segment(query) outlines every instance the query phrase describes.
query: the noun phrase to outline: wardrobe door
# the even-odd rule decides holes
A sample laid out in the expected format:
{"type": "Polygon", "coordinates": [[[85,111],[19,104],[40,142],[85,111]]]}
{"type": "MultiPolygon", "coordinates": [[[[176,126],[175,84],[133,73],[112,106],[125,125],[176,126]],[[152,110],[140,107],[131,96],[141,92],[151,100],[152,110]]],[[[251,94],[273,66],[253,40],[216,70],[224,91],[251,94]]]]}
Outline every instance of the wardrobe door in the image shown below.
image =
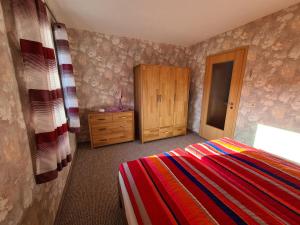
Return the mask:
{"type": "Polygon", "coordinates": [[[157,66],[150,66],[142,65],[141,69],[142,79],[142,105],[141,103],[143,114],[143,123],[142,127],[143,131],[147,129],[150,129],[159,128],[159,86],[160,78],[159,67],[157,66]]]}
{"type": "MultiPolygon", "coordinates": [[[[164,128],[168,127],[173,126],[174,112],[174,105],[175,83],[175,77],[173,73],[173,69],[170,67],[165,66],[161,66],[160,69],[160,78],[159,87],[160,91],[159,102],[159,124],[160,128],[164,128]]],[[[171,131],[165,131],[169,133],[171,131]]]]}
{"type": "Polygon", "coordinates": [[[175,72],[175,91],[174,112],[174,127],[181,128],[180,131],[185,130],[184,128],[186,128],[187,124],[188,105],[189,93],[189,69],[187,68],[174,68],[175,72]]]}

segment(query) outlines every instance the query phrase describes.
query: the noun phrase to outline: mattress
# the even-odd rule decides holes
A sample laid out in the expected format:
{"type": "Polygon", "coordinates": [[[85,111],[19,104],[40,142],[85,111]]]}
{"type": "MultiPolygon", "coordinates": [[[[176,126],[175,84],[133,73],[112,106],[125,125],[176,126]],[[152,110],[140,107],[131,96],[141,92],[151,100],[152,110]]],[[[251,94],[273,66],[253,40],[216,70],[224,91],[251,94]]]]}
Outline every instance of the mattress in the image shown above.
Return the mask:
{"type": "Polygon", "coordinates": [[[179,148],[174,150],[128,162],[122,163],[119,169],[119,182],[127,219],[129,225],[140,224],[230,224],[300,224],[300,166],[271,154],[248,146],[227,138],[189,145],[184,150],[179,148]]]}

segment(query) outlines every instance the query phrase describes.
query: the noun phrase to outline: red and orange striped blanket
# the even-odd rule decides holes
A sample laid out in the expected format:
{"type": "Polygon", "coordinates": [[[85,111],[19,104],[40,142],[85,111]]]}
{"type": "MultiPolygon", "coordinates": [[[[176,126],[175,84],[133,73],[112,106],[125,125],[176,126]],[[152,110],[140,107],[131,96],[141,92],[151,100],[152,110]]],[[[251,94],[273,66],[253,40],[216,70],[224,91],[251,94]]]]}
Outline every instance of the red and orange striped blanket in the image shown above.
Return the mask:
{"type": "Polygon", "coordinates": [[[184,225],[191,224],[300,224],[300,166],[265,152],[242,144],[227,138],[189,145],[185,150],[177,149],[167,152],[120,164],[120,173],[123,179],[138,224],[157,224],[161,225],[174,224],[180,224],[184,225]]]}

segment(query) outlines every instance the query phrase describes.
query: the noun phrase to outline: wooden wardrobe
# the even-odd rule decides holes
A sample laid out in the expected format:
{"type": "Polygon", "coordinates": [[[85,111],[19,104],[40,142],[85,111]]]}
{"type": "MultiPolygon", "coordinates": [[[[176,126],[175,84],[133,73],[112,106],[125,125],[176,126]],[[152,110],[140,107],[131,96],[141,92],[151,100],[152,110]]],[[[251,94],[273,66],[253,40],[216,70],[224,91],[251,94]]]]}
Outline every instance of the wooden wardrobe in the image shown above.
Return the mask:
{"type": "Polygon", "coordinates": [[[138,127],[137,131],[142,143],[158,139],[181,135],[185,135],[187,131],[188,97],[189,99],[189,85],[190,77],[188,68],[175,67],[159,65],[147,65],[143,64],[135,67],[134,71],[135,73],[135,113],[136,123],[138,127]]]}

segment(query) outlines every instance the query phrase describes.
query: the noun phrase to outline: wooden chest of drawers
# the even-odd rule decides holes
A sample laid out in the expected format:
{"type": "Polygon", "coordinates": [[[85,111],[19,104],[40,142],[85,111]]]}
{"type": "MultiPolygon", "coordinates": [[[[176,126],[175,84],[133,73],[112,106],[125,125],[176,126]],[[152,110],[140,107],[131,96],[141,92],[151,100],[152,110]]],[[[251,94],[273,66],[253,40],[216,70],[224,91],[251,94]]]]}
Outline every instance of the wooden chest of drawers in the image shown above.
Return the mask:
{"type": "Polygon", "coordinates": [[[106,145],[124,142],[130,141],[134,140],[134,115],[133,111],[129,111],[125,112],[107,112],[103,113],[93,112],[88,115],[88,119],[90,135],[91,144],[92,148],[98,147],[106,145]]]}

